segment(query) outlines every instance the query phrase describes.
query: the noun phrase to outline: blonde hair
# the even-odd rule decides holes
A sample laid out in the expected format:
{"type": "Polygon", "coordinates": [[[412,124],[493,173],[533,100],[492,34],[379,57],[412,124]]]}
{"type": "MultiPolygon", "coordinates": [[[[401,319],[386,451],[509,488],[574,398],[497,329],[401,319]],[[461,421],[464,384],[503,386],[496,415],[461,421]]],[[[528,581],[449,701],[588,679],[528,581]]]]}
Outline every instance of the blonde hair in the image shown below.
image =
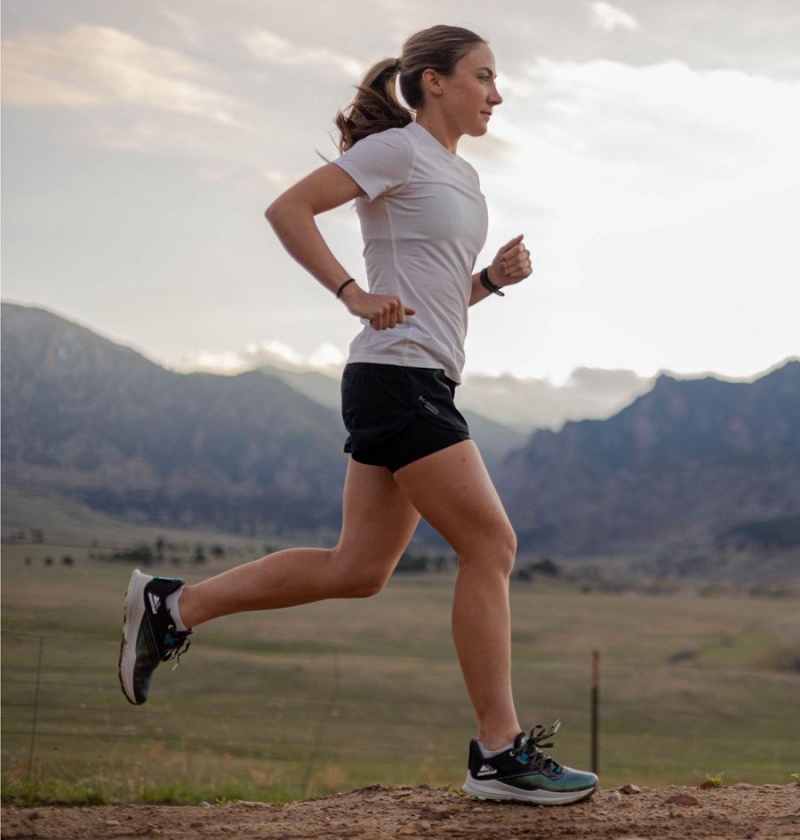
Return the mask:
{"type": "Polygon", "coordinates": [[[343,111],[336,114],[335,123],[340,132],[339,149],[342,153],[365,137],[391,128],[402,127],[413,121],[413,112],[401,103],[396,92],[396,76],[403,97],[411,109],[417,109],[423,100],[421,78],[425,69],[432,69],[444,76],[452,75],[457,62],[475,46],[488,43],[473,31],[459,27],[437,25],[412,35],[403,46],[401,59],[382,59],[368,70],[357,89],[353,102],[343,111]]]}

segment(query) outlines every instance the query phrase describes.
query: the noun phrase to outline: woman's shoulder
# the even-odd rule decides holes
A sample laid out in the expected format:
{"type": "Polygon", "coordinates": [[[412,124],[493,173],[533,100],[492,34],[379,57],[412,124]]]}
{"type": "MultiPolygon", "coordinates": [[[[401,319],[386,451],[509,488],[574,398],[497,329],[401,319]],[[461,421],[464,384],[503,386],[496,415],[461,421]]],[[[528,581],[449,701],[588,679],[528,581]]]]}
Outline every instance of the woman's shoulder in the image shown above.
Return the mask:
{"type": "Polygon", "coordinates": [[[406,126],[401,128],[390,128],[367,136],[361,139],[342,155],[338,160],[344,164],[349,161],[354,163],[362,161],[365,163],[392,160],[396,166],[411,164],[415,156],[415,144],[406,126]]]}
{"type": "Polygon", "coordinates": [[[404,128],[391,128],[362,138],[333,162],[346,171],[364,191],[370,201],[379,195],[406,183],[414,170],[416,155],[415,148],[404,128]]]}
{"type": "Polygon", "coordinates": [[[395,127],[371,134],[358,141],[355,148],[365,143],[367,147],[373,145],[399,148],[411,148],[413,145],[413,137],[412,132],[408,129],[415,124],[411,123],[403,127],[395,127]]]}

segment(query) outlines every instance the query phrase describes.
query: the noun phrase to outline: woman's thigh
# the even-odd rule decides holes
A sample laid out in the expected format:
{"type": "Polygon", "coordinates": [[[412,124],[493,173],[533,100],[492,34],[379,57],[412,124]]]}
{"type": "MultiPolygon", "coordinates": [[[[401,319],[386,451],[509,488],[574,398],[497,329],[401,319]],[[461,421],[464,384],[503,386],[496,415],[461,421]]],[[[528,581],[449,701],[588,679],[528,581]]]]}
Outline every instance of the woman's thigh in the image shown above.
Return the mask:
{"type": "Polygon", "coordinates": [[[487,556],[513,558],[516,548],[516,539],[510,522],[477,448],[472,439],[456,444],[410,464],[394,473],[394,480],[402,489],[413,506],[451,545],[461,560],[487,556]]]}
{"type": "Polygon", "coordinates": [[[352,564],[354,571],[362,573],[371,571],[378,575],[390,575],[414,533],[419,520],[419,514],[387,468],[363,464],[350,458],[343,496],[343,521],[340,539],[335,551],[341,563],[352,564]]]}

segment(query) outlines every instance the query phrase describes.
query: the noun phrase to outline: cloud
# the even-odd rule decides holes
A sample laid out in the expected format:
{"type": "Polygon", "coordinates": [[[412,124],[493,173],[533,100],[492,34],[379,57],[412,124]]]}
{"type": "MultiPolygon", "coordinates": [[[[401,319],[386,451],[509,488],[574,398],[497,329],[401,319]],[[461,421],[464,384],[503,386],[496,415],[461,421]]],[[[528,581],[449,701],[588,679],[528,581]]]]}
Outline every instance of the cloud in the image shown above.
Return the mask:
{"type": "Polygon", "coordinates": [[[459,403],[464,408],[481,414],[489,419],[523,428],[558,428],[568,420],[610,417],[649,389],[653,378],[640,376],[629,370],[606,370],[582,367],[573,371],[563,383],[555,383],[547,378],[516,377],[508,375],[494,377],[480,374],[467,375],[459,390],[459,403]]]}
{"type": "Polygon", "coordinates": [[[619,28],[625,29],[629,31],[636,31],[639,27],[638,21],[633,16],[621,9],[605,2],[595,2],[591,4],[592,20],[593,25],[601,29],[606,32],[612,32],[619,28]]]}
{"type": "Polygon", "coordinates": [[[295,44],[266,29],[260,28],[242,35],[242,42],[252,57],[260,62],[292,67],[307,66],[320,68],[329,71],[333,66],[349,76],[358,77],[363,73],[365,68],[362,62],[354,58],[326,48],[317,48],[295,44]]]}
{"type": "Polygon", "coordinates": [[[235,374],[265,366],[269,366],[291,371],[313,371],[339,374],[344,365],[345,357],[341,350],[330,343],[326,342],[316,348],[306,357],[285,343],[277,340],[268,340],[252,343],[237,351],[216,352],[212,351],[200,351],[182,355],[171,366],[183,372],[203,371],[224,374],[235,374]]]}
{"type": "Polygon", "coordinates": [[[162,8],[158,10],[163,16],[176,30],[183,41],[195,48],[201,48],[205,45],[206,40],[203,28],[197,21],[187,16],[181,14],[172,9],[162,8]]]}
{"type": "MultiPolygon", "coordinates": [[[[470,359],[479,357],[482,371],[546,374],[560,381],[574,368],[589,361],[594,368],[635,367],[640,374],[668,367],[678,370],[711,369],[728,373],[763,365],[788,354],[795,331],[788,326],[786,311],[792,311],[797,265],[789,229],[800,190],[800,118],[794,103],[800,100],[800,82],[726,69],[701,70],[678,60],[637,66],[603,58],[584,62],[539,59],[502,81],[506,100],[491,128],[510,145],[509,160],[481,162],[481,184],[492,209],[489,243],[502,242],[506,231],[525,232],[534,257],[534,279],[513,292],[519,304],[511,310],[484,306],[471,313],[470,359]],[[770,325],[755,339],[760,323],[770,325]],[[508,337],[498,346],[498,333],[508,337]]],[[[494,256],[488,247],[479,264],[494,256]]]]}
{"type": "Polygon", "coordinates": [[[612,165],[615,184],[625,189],[657,189],[676,194],[696,187],[698,183],[738,181],[753,169],[786,170],[781,177],[798,178],[794,150],[800,142],[800,121],[795,104],[800,98],[800,82],[777,80],[733,70],[695,70],[684,62],[670,61],[652,65],[634,66],[603,59],[583,63],[540,60],[527,66],[527,76],[516,77],[511,87],[516,120],[525,119],[522,130],[533,130],[539,139],[580,160],[612,165]]]}
{"type": "Polygon", "coordinates": [[[284,191],[302,178],[307,173],[297,170],[288,171],[276,169],[261,170],[263,181],[272,190],[277,193],[284,191]]]}
{"type": "Polygon", "coordinates": [[[3,99],[8,104],[21,107],[95,108],[120,104],[130,104],[202,118],[220,123],[232,123],[237,105],[232,98],[214,89],[209,82],[211,71],[175,50],[152,45],[115,28],[84,24],[58,35],[34,35],[3,41],[3,99]]]}

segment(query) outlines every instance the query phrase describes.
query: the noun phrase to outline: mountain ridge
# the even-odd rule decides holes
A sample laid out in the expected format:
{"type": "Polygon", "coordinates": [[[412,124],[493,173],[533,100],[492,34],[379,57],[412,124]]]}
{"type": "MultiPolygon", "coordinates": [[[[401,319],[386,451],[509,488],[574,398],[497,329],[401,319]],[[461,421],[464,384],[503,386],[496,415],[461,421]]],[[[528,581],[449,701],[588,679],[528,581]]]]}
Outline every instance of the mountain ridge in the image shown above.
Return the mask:
{"type": "Polygon", "coordinates": [[[43,310],[3,307],[3,440],[4,477],[24,483],[26,470],[13,469],[16,464],[49,470],[49,479],[59,490],[103,511],[164,522],[172,518],[184,524],[198,522],[253,531],[298,522],[297,507],[313,502],[308,519],[317,527],[337,527],[339,503],[323,502],[339,494],[345,466],[340,422],[336,414],[295,392],[284,383],[254,371],[234,377],[216,377],[210,374],[180,374],[166,370],[136,353],[43,310]]]}
{"type": "Polygon", "coordinates": [[[693,541],[705,551],[718,544],[723,534],[738,524],[783,520],[800,514],[800,362],[791,361],[752,383],[727,382],[710,377],[684,381],[662,374],[651,391],[607,421],[590,420],[567,423],[559,433],[543,430],[534,433],[523,448],[510,454],[499,470],[497,481],[518,531],[522,547],[584,555],[646,550],[648,543],[690,547],[693,541]]]}
{"type": "MultiPolygon", "coordinates": [[[[338,412],[303,394],[263,368],[232,376],[171,371],[116,343],[44,310],[3,303],[3,481],[6,489],[57,494],[103,513],[157,526],[198,527],[248,535],[335,534],[339,527],[341,490],[347,459],[342,452],[343,430],[338,412]]],[[[627,556],[651,568],[714,569],[735,554],[800,559],[800,361],[790,360],[753,382],[733,382],[710,377],[685,380],[662,374],[649,391],[606,420],[568,421],[560,431],[540,429],[509,451],[501,445],[487,462],[519,536],[521,562],[548,554],[561,558],[627,556]]]]}

